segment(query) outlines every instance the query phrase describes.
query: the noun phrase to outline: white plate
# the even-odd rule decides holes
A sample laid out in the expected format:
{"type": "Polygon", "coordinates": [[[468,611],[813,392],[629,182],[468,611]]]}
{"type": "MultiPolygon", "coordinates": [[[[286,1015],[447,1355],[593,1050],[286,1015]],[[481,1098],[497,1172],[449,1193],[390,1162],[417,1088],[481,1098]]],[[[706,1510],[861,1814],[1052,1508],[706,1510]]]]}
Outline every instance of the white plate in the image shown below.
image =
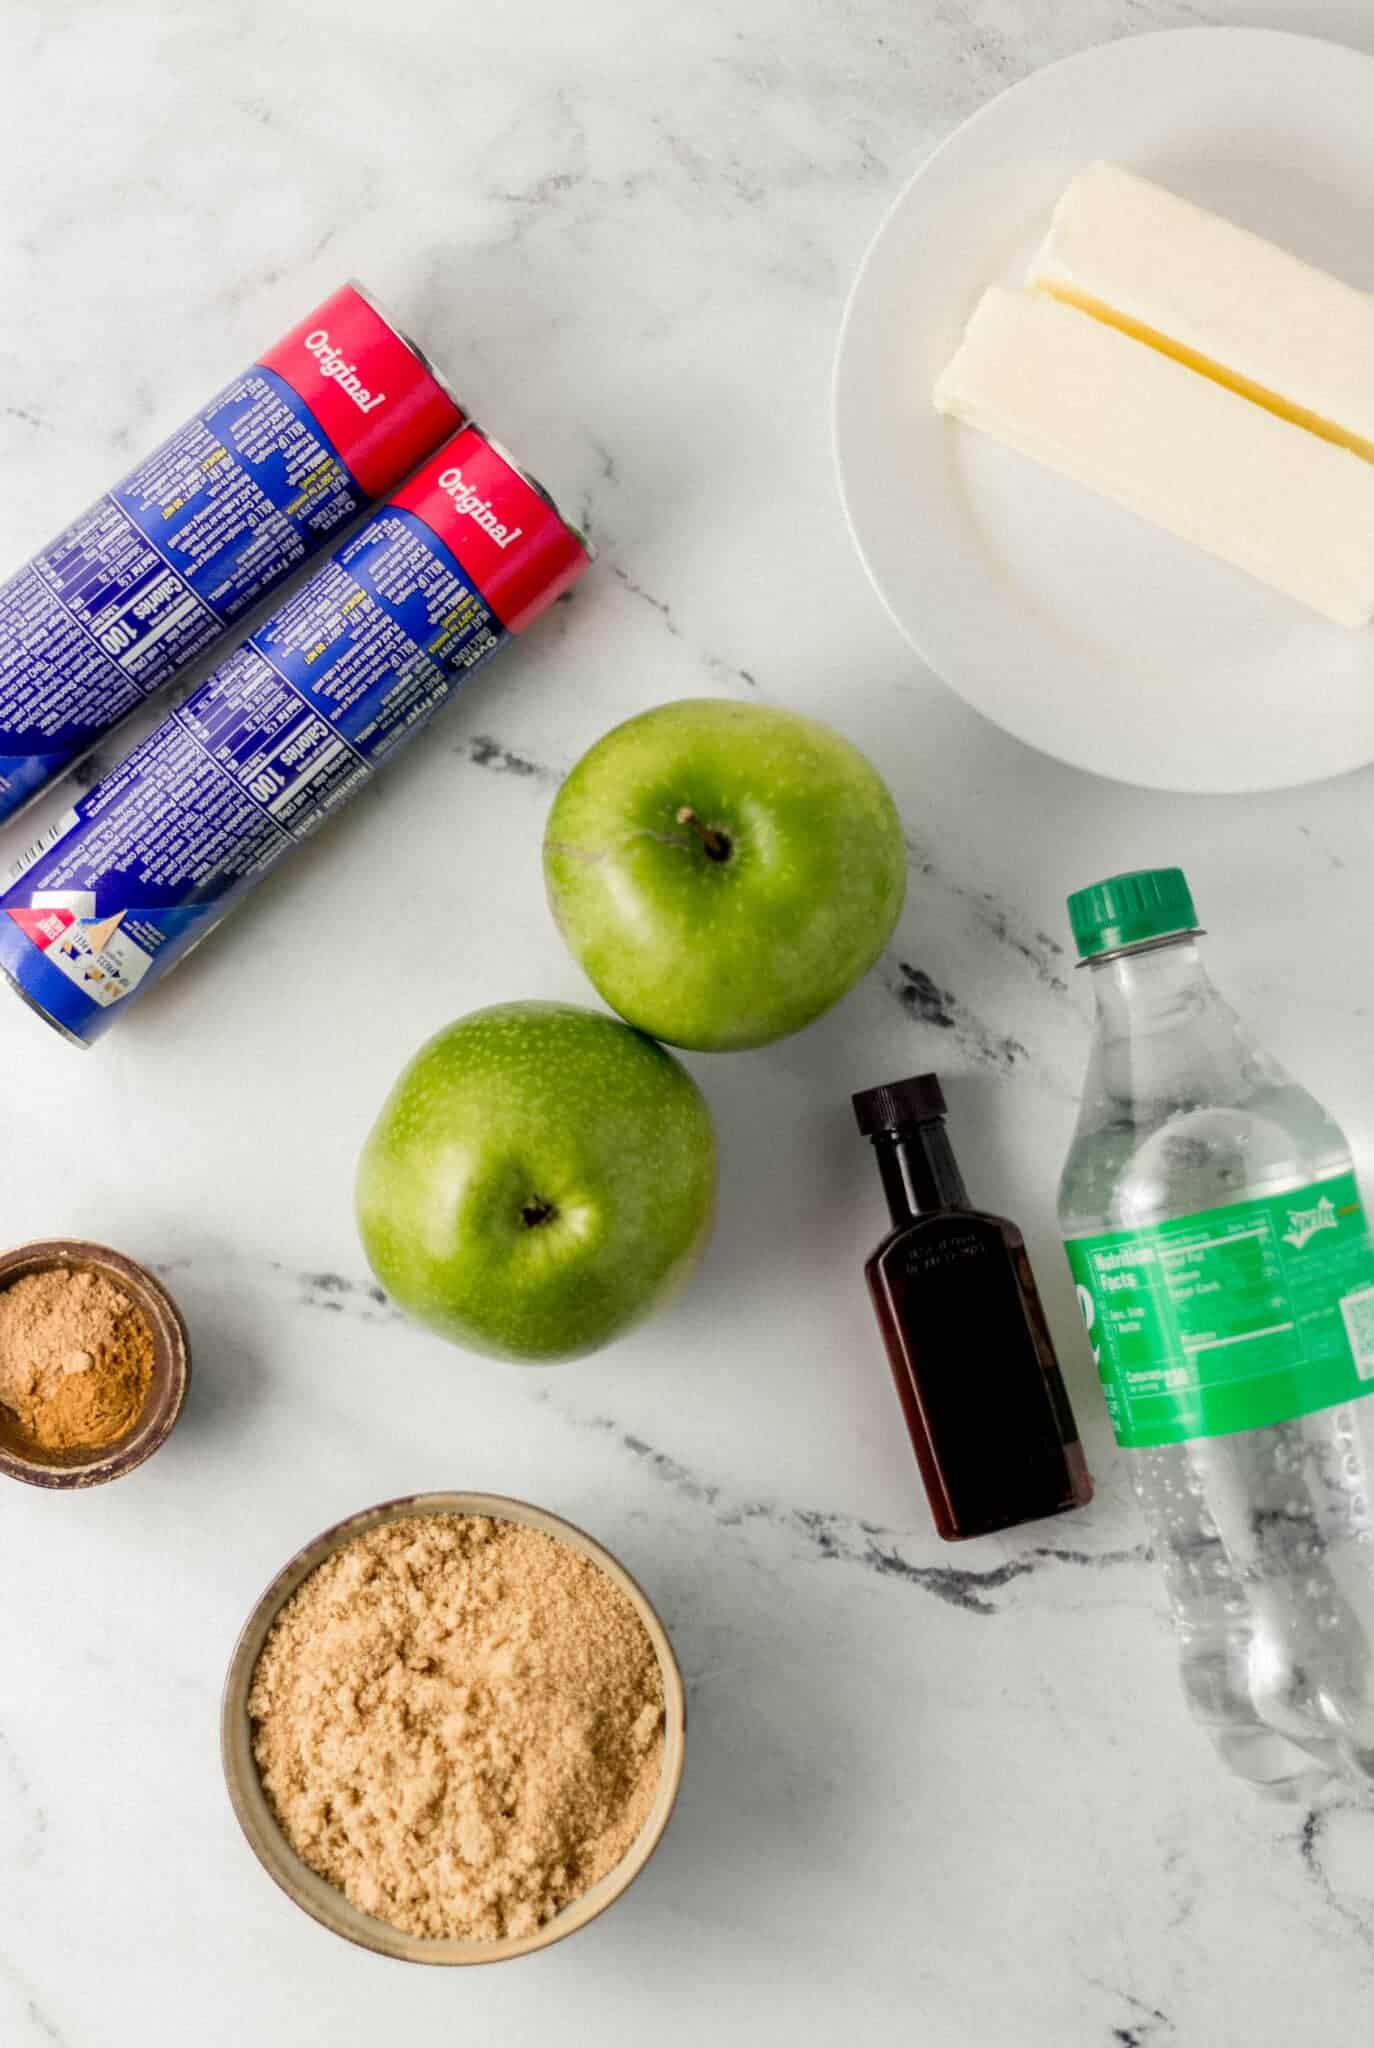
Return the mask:
{"type": "Polygon", "coordinates": [[[1035,74],[990,103],[927,159],[889,213],[864,261],[844,318],[835,372],[834,431],[841,490],[853,536],[880,595],[923,658],[973,706],[1024,741],[1069,763],[1130,782],[1171,790],[1249,792],[1313,781],[1374,761],[1374,628],[1350,633],[933,410],[929,393],[982,290],[992,282],[1020,282],[1059,193],[1077,167],[1101,157],[1125,164],[1366,288],[1374,287],[1374,59],[1327,42],[1261,30],[1222,27],[1149,34],[1092,50],[1035,74]]]}

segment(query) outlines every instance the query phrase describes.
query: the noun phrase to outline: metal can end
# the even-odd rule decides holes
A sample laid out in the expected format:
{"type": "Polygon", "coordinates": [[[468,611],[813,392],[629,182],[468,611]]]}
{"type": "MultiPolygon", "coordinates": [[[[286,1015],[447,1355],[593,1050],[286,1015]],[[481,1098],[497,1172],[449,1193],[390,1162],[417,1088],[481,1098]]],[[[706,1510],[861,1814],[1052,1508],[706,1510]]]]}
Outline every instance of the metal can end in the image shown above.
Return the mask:
{"type": "Polygon", "coordinates": [[[552,510],[569,533],[573,535],[591,563],[597,560],[597,548],[584,531],[568,519],[552,494],[542,482],[517,460],[508,447],[499,439],[478,425],[478,430],[489,445],[510,467],[552,510]]]}
{"type": "Polygon", "coordinates": [[[347,284],[390,328],[459,411],[466,423],[468,419],[468,409],[448,378],[431,356],[396,319],[388,308],[357,277],[349,277],[347,284]]]}

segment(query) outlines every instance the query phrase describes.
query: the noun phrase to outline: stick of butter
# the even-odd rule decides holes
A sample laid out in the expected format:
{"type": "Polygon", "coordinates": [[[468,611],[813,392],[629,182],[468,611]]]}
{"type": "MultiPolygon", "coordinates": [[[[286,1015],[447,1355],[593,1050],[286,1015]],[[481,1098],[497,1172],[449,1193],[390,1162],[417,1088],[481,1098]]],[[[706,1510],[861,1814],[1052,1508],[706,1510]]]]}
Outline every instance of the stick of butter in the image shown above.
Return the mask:
{"type": "Polygon", "coordinates": [[[1094,163],[1075,176],[1058,202],[1047,238],[1032,263],[1028,283],[1115,325],[1314,432],[1374,460],[1374,299],[1260,237],[1112,164],[1094,163]]]}
{"type": "Polygon", "coordinates": [[[1374,615],[1374,463],[1323,440],[1120,331],[1052,297],[994,287],[985,293],[935,391],[935,406],[1297,599],[1343,626],[1364,626],[1374,615]]]}

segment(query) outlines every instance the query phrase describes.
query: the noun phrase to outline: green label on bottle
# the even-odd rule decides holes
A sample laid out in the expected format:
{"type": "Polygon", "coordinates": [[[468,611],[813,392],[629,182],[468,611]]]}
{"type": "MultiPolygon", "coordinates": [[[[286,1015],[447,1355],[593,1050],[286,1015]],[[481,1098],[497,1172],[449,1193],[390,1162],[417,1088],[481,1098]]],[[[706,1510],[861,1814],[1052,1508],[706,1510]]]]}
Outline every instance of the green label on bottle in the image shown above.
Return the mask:
{"type": "Polygon", "coordinates": [[[1374,1392],[1374,1255],[1355,1177],[1349,1173],[1273,1197],[1240,1202],[1153,1226],[1073,1239],[1065,1245],[1117,1437],[1122,1446],[1146,1447],[1268,1426],[1374,1392]]]}

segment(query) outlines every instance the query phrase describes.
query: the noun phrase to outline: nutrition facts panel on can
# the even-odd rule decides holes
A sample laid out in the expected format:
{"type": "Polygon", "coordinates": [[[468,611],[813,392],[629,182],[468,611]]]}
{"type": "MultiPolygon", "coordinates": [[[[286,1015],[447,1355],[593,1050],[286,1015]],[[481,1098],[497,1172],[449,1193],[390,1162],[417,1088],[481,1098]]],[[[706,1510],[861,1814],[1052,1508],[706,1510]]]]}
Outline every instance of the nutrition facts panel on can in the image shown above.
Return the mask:
{"type": "Polygon", "coordinates": [[[246,610],[362,508],[363,496],[296,394],[276,373],[259,368],[239,379],[114,490],[111,498],[214,615],[227,624],[246,610]]]}
{"type": "Polygon", "coordinates": [[[299,836],[310,830],[453,689],[458,678],[500,643],[503,630],[475,589],[412,514],[383,512],[205,684],[175,715],[283,828],[299,836]]]}
{"type": "MultiPolygon", "coordinates": [[[[32,849],[0,897],[0,969],[39,1011],[70,1037],[89,1044],[130,996],[161,978],[281,856],[315,829],[461,686],[469,674],[568,590],[590,559],[580,538],[480,431],[469,427],[441,446],[422,469],[111,772],[82,792],[53,835],[32,849]]],[[[305,959],[336,942],[306,925],[299,942],[305,959]]]]}
{"type": "Polygon", "coordinates": [[[90,819],[79,840],[59,840],[44,876],[47,892],[89,891],[96,876],[107,867],[136,868],[156,891],[195,892],[212,878],[220,889],[259,869],[276,849],[279,836],[254,804],[221,775],[188,733],[170,719],[106,780],[104,807],[90,819]]]}
{"type": "Polygon", "coordinates": [[[249,645],[235,654],[216,672],[213,691],[197,693],[180,714],[181,724],[198,739],[210,761],[253,801],[282,832],[300,835],[313,828],[368,770],[358,753],[333,730],[326,718],[310,708],[258,651],[249,645]]]}
{"type": "Polygon", "coordinates": [[[79,799],[54,840],[33,850],[6,896],[0,953],[9,972],[27,967],[10,955],[19,944],[41,959],[48,1013],[79,1029],[181,956],[282,853],[317,827],[506,637],[506,629],[447,547],[413,514],[393,508],[378,515],[112,772],[79,799]]]}
{"type": "MultiPolygon", "coordinates": [[[[162,557],[112,499],[104,499],[76,522],[29,568],[28,575],[45,588],[56,605],[108,657],[119,676],[133,685],[135,695],[146,694],[214,638],[220,627],[214,614],[162,557]]],[[[43,713],[50,712],[50,700],[44,699],[43,713]]]]}
{"type": "Polygon", "coordinates": [[[0,590],[0,787],[17,800],[50,778],[50,757],[73,754],[165,683],[362,508],[364,496],[297,394],[274,372],[258,367],[234,382],[0,590]]]}

